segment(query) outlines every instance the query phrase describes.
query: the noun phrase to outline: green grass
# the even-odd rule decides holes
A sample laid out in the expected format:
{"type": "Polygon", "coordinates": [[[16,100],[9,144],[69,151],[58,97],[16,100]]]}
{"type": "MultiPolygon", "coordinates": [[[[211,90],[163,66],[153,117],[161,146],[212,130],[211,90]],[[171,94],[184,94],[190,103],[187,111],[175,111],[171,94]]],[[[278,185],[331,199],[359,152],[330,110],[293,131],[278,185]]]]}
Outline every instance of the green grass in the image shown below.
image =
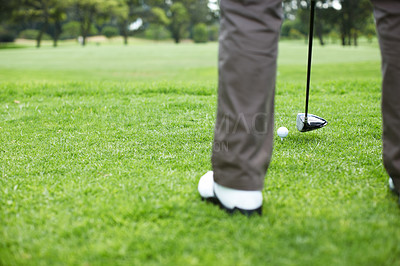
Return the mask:
{"type": "MultiPolygon", "coordinates": [[[[195,46],[189,43],[177,45],[170,43],[135,42],[130,46],[104,44],[96,46],[81,47],[69,44],[56,48],[50,47],[1,50],[0,57],[0,80],[5,81],[107,81],[140,82],[158,81],[207,82],[217,80],[217,44],[213,43],[195,46]]],[[[340,80],[374,78],[379,78],[380,56],[376,44],[356,48],[352,47],[345,48],[334,45],[323,47],[316,45],[313,56],[313,81],[340,80]]],[[[278,80],[284,82],[304,82],[306,73],[307,47],[303,42],[290,42],[284,41],[280,45],[278,80]]]]}
{"type": "Polygon", "coordinates": [[[400,212],[395,199],[388,191],[381,156],[381,137],[379,51],[376,46],[365,46],[354,49],[331,46],[315,49],[310,111],[327,119],[330,125],[321,130],[304,134],[295,130],[295,115],[304,108],[305,47],[303,43],[281,42],[276,102],[276,127],[287,126],[290,134],[282,143],[276,136],[272,162],[266,178],[263,216],[248,218],[237,215],[230,216],[212,205],[201,201],[197,193],[197,183],[200,176],[210,169],[210,158],[216,102],[216,45],[135,44],[127,47],[108,45],[85,47],[63,46],[59,48],[0,50],[0,243],[0,265],[399,265],[400,212]]]}

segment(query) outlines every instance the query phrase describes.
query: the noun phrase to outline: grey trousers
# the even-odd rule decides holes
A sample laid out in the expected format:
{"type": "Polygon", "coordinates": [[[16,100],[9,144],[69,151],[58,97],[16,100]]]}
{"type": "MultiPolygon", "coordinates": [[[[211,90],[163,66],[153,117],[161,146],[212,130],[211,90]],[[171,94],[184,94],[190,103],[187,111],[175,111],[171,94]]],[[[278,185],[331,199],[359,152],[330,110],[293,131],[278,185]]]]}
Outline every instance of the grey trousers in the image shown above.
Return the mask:
{"type": "Polygon", "coordinates": [[[212,163],[215,182],[226,187],[244,190],[262,190],[265,176],[272,155],[274,99],[278,48],[278,43],[282,18],[282,0],[221,0],[220,6],[221,14],[219,45],[219,77],[218,104],[212,158],[212,163]]]}
{"type": "Polygon", "coordinates": [[[389,175],[393,178],[396,188],[400,191],[400,1],[396,0],[372,0],[374,8],[374,13],[379,39],[382,61],[382,107],[383,129],[383,159],[384,165],[389,175]]]}

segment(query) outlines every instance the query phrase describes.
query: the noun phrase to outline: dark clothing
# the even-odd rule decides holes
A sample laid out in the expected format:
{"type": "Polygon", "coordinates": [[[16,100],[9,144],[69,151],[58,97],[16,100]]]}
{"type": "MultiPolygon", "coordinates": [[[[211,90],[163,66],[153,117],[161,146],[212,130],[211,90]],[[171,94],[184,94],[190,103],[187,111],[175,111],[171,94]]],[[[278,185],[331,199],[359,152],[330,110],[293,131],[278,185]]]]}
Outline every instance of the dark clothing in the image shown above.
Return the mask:
{"type": "Polygon", "coordinates": [[[278,46],[282,17],[282,0],[263,1],[257,0],[222,0],[220,5],[221,15],[221,21],[219,43],[219,79],[218,106],[212,160],[215,181],[219,184],[228,187],[243,190],[262,190],[265,176],[272,155],[273,125],[274,98],[276,74],[278,46]]]}
{"type": "Polygon", "coordinates": [[[374,7],[374,14],[376,21],[376,25],[378,33],[382,59],[382,107],[383,129],[383,157],[384,165],[389,175],[393,178],[396,188],[400,193],[400,1],[392,0],[372,0],[374,7]]]}

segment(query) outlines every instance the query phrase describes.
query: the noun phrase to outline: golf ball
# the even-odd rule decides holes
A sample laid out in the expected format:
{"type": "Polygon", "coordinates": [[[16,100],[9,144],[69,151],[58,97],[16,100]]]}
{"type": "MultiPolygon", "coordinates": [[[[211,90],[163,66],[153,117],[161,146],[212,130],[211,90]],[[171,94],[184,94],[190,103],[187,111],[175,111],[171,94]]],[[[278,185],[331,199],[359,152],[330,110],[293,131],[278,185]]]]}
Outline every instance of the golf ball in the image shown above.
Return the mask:
{"type": "Polygon", "coordinates": [[[286,127],[280,127],[279,129],[278,127],[277,133],[279,137],[283,139],[283,138],[287,137],[289,131],[288,130],[286,127]]]}

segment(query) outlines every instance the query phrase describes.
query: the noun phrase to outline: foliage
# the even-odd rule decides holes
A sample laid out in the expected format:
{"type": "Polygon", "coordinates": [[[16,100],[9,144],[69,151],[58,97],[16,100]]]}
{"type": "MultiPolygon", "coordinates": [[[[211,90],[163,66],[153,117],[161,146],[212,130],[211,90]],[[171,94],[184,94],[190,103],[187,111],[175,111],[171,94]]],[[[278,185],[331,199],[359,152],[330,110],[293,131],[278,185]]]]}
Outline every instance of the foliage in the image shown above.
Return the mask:
{"type": "Polygon", "coordinates": [[[149,19],[150,22],[154,23],[154,24],[167,26],[170,22],[169,18],[166,15],[165,11],[162,9],[158,7],[155,7],[151,9],[151,15],[149,19]]]}
{"type": "Polygon", "coordinates": [[[6,0],[0,0],[0,22],[6,21],[11,19],[14,11],[18,8],[19,3],[20,4],[18,0],[12,0],[14,1],[6,0]]]}
{"type": "Polygon", "coordinates": [[[368,39],[369,42],[372,42],[373,38],[376,37],[377,33],[376,32],[376,28],[373,16],[371,15],[368,20],[365,27],[364,27],[362,32],[364,36],[368,39]]]}
{"type": "Polygon", "coordinates": [[[170,24],[170,20],[163,9],[159,7],[153,7],[155,8],[151,8],[149,15],[147,18],[147,22],[149,23],[149,26],[147,27],[143,36],[148,39],[159,40],[163,40],[167,39],[171,37],[170,33],[166,27],[170,24]]]}
{"type": "MultiPolygon", "coordinates": [[[[36,40],[38,35],[39,35],[39,30],[32,29],[28,29],[19,33],[19,38],[32,40],[36,40]]],[[[51,40],[51,36],[47,34],[43,34],[42,39],[45,40],[51,40]]]]}
{"type": "Polygon", "coordinates": [[[294,28],[290,29],[288,36],[291,39],[302,39],[304,36],[301,32],[294,28]]]}
{"type": "Polygon", "coordinates": [[[306,36],[306,31],[303,24],[298,17],[296,20],[285,19],[283,22],[281,29],[281,36],[291,38],[289,37],[295,37],[296,39],[301,35],[302,37],[306,36]],[[294,31],[296,33],[295,36],[293,36],[294,31]]]}
{"type": "Polygon", "coordinates": [[[90,32],[90,30],[96,19],[104,19],[110,16],[116,10],[118,10],[118,4],[117,0],[72,0],[76,11],[77,19],[80,24],[80,35],[83,39],[82,43],[83,47],[86,43],[86,39],[90,32]]]}
{"type": "MultiPolygon", "coordinates": [[[[321,44],[324,44],[323,35],[329,35],[332,30],[337,31],[342,41],[342,45],[357,45],[357,41],[360,33],[368,34],[364,30],[368,25],[372,12],[372,7],[369,0],[352,0],[340,1],[341,8],[339,11],[333,7],[333,2],[328,0],[321,1],[317,1],[315,24],[315,34],[319,39],[321,44]]],[[[309,10],[310,6],[309,1],[293,0],[284,0],[284,4],[285,16],[293,20],[302,27],[296,26],[296,29],[303,34],[308,35],[309,10]]],[[[284,31],[283,36],[287,36],[291,28],[283,28],[284,31]]],[[[295,26],[289,24],[287,26],[295,26]]]]}
{"type": "Polygon", "coordinates": [[[342,2],[341,22],[342,44],[345,45],[353,45],[357,46],[357,41],[359,33],[364,30],[367,25],[372,13],[372,8],[371,4],[369,0],[350,0],[342,2]]]}
{"type": "Polygon", "coordinates": [[[156,24],[151,24],[146,30],[144,33],[145,38],[154,40],[158,41],[159,40],[165,40],[170,38],[171,36],[171,35],[167,28],[164,26],[156,24]]]}
{"type": "Polygon", "coordinates": [[[328,37],[330,38],[331,42],[331,43],[336,44],[340,38],[340,37],[337,31],[332,30],[329,34],[328,37]]]}
{"type": "Polygon", "coordinates": [[[203,23],[199,23],[195,25],[193,29],[193,39],[195,43],[206,43],[208,40],[208,33],[207,26],[203,23]]]}
{"type": "Polygon", "coordinates": [[[215,23],[219,21],[219,18],[215,16],[216,14],[211,11],[208,6],[209,1],[207,0],[176,0],[172,2],[175,3],[182,3],[186,9],[188,13],[189,18],[188,25],[189,36],[192,40],[193,38],[194,31],[194,26],[198,24],[199,23],[203,23],[207,25],[209,25],[215,23]]]}
{"type": "Polygon", "coordinates": [[[137,15],[137,6],[139,2],[138,0],[117,0],[116,5],[113,10],[112,15],[111,21],[116,20],[118,25],[120,34],[123,36],[124,40],[124,44],[126,45],[128,44],[129,26],[130,20],[132,20],[136,19],[135,15],[137,15]]]}
{"type": "Polygon", "coordinates": [[[219,32],[219,26],[215,24],[214,24],[208,27],[208,40],[211,41],[216,41],[218,40],[219,32]]]}
{"type": "Polygon", "coordinates": [[[186,31],[187,33],[187,28],[189,24],[189,15],[184,5],[179,2],[177,2],[172,5],[170,9],[171,14],[170,21],[170,30],[175,43],[179,43],[181,39],[185,34],[186,31]]]}
{"type": "Polygon", "coordinates": [[[291,20],[285,19],[282,24],[281,28],[281,32],[280,33],[282,37],[288,37],[289,35],[290,30],[294,27],[294,22],[291,20]]]}
{"type": "Polygon", "coordinates": [[[15,10],[14,15],[14,20],[25,20],[37,23],[41,26],[38,27],[38,33],[35,39],[37,40],[37,47],[40,47],[41,41],[48,28],[51,23],[54,23],[54,32],[53,36],[54,42],[55,47],[60,34],[61,28],[61,21],[65,19],[65,10],[68,4],[69,4],[69,0],[62,1],[56,0],[17,0],[18,6],[15,10]]]}
{"type": "Polygon", "coordinates": [[[0,43],[10,42],[14,42],[15,38],[15,35],[10,31],[4,27],[3,28],[0,24],[0,43]]]}
{"type": "Polygon", "coordinates": [[[108,38],[111,38],[119,35],[119,31],[118,28],[117,28],[113,26],[105,26],[102,30],[102,34],[108,38]]]}
{"type": "Polygon", "coordinates": [[[210,10],[208,7],[208,0],[179,0],[177,1],[172,1],[175,3],[182,3],[182,4],[186,9],[187,10],[191,26],[192,25],[197,25],[198,23],[202,23],[206,24],[212,21],[212,17],[210,15],[210,10]]]}
{"type": "Polygon", "coordinates": [[[77,39],[80,33],[80,26],[79,22],[75,21],[70,21],[62,26],[62,33],[60,38],[63,39],[77,39]]]}
{"type": "MultiPolygon", "coordinates": [[[[124,44],[128,43],[128,37],[139,32],[129,32],[129,25],[139,18],[144,22],[142,30],[148,30],[153,31],[142,36],[154,36],[155,31],[161,32],[164,27],[155,27],[154,25],[167,26],[174,41],[178,43],[181,39],[188,37],[194,40],[194,28],[199,22],[208,25],[209,39],[213,41],[217,40],[217,31],[215,27],[218,23],[219,10],[210,10],[208,0],[177,0],[171,1],[155,0],[40,0],[0,0],[0,20],[8,24],[14,23],[19,26],[9,29],[16,36],[19,31],[30,28],[40,30],[36,40],[39,48],[42,34],[46,33],[52,35],[55,47],[59,38],[64,39],[71,35],[69,32],[62,34],[63,26],[71,21],[79,21],[79,35],[83,37],[83,46],[86,42],[86,37],[93,34],[92,28],[100,29],[105,25],[118,26],[120,34],[124,37],[124,44]]],[[[371,23],[371,5],[369,0],[355,0],[341,1],[342,10],[336,10],[330,0],[317,1],[317,8],[315,26],[315,34],[319,39],[321,44],[324,44],[324,38],[330,36],[333,30],[340,36],[343,45],[357,45],[358,36],[365,35],[370,41],[376,35],[373,29],[373,20],[371,23]]],[[[286,19],[282,26],[282,38],[290,38],[289,33],[295,38],[299,38],[301,33],[306,37],[308,33],[309,1],[293,0],[284,0],[284,15],[286,19]]],[[[212,1],[214,8],[218,1],[212,1]]]]}

